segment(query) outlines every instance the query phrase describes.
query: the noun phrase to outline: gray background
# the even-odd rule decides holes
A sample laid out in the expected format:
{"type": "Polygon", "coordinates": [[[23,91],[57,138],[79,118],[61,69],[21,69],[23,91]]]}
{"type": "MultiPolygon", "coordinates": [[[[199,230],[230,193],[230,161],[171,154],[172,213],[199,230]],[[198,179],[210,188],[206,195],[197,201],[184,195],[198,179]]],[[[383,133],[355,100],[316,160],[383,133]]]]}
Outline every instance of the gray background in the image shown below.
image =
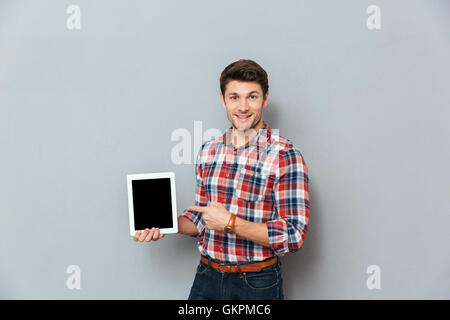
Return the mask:
{"type": "Polygon", "coordinates": [[[174,171],[177,177],[178,213],[194,202],[194,165],[173,165],[170,151],[178,143],[170,140],[173,130],[186,127],[193,135],[194,120],[202,121],[203,127],[224,130],[230,125],[219,99],[219,74],[226,65],[240,58],[253,58],[269,73],[270,93],[264,119],[301,150],[310,171],[311,217],[306,243],[300,252],[283,257],[286,299],[450,299],[450,231],[448,119],[450,96],[450,3],[446,1],[225,1],[10,1],[0,0],[0,298],[56,299],[187,299],[199,258],[194,239],[180,235],[170,235],[156,243],[136,244],[129,235],[126,178],[129,173],[174,171]],[[81,7],[81,30],[66,29],[67,7],[72,3],[81,7]],[[366,29],[367,7],[373,3],[381,7],[381,30],[366,29]],[[69,290],[66,286],[68,265],[81,266],[81,290],[69,290]],[[366,285],[368,265],[378,265],[381,270],[381,290],[369,290],[366,285]]]}

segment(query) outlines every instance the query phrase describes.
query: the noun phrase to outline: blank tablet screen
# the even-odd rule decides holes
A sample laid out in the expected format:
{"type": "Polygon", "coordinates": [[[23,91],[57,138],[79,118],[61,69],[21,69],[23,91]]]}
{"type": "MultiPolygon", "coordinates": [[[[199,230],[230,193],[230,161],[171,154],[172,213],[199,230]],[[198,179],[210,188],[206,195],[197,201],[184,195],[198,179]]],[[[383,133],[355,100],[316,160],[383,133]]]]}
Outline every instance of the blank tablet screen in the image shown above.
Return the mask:
{"type": "Polygon", "coordinates": [[[135,230],[143,230],[146,228],[158,227],[157,228],[173,228],[172,213],[171,187],[170,178],[155,178],[151,179],[132,180],[132,190],[134,213],[134,218],[135,230]]]}

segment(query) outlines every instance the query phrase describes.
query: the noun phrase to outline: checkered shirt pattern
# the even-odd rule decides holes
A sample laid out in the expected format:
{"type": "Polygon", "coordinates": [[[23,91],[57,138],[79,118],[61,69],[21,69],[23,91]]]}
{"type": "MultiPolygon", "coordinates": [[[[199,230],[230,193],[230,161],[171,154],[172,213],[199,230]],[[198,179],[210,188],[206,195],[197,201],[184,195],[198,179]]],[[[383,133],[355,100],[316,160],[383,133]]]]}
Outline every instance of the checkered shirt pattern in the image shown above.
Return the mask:
{"type": "Polygon", "coordinates": [[[195,192],[195,206],[208,206],[211,201],[221,202],[229,212],[249,221],[267,224],[270,248],[235,234],[229,234],[207,228],[200,212],[184,210],[182,215],[193,222],[198,230],[198,248],[201,254],[223,263],[248,263],[262,261],[275,255],[280,256],[297,251],[304,243],[308,224],[310,207],[308,189],[309,182],[308,169],[301,153],[289,140],[279,135],[277,130],[273,129],[264,121],[263,126],[248,145],[237,148],[230,142],[226,145],[226,135],[230,132],[231,128],[218,138],[204,143],[201,147],[195,162],[196,187],[195,192]]]}

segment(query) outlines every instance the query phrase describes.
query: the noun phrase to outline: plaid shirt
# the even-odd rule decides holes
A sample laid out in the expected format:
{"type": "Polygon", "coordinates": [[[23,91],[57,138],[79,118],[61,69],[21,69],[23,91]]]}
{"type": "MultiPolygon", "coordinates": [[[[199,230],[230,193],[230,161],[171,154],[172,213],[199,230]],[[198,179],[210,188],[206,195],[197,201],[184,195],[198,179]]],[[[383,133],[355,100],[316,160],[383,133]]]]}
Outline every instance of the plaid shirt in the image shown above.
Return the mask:
{"type": "Polygon", "coordinates": [[[289,252],[294,252],[301,247],[305,239],[309,217],[308,170],[301,153],[289,140],[280,136],[266,122],[247,146],[236,148],[230,143],[226,144],[226,135],[232,131],[228,129],[221,137],[204,143],[201,147],[195,163],[196,181],[195,206],[208,206],[211,201],[222,203],[229,212],[249,221],[267,224],[270,248],[235,234],[227,234],[223,232],[208,229],[200,212],[184,210],[182,215],[192,221],[198,229],[198,248],[201,254],[224,263],[245,263],[261,261],[276,255],[281,256],[289,252]]]}

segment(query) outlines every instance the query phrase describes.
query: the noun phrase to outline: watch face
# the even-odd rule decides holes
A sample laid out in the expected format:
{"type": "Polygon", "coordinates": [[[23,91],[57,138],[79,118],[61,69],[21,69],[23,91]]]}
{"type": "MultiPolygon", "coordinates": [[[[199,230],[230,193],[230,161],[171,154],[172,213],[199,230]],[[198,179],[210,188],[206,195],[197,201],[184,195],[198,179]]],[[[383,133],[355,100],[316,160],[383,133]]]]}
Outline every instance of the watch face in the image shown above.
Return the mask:
{"type": "Polygon", "coordinates": [[[224,228],[224,232],[229,234],[233,234],[234,233],[233,229],[227,226],[227,227],[224,228]]]}

